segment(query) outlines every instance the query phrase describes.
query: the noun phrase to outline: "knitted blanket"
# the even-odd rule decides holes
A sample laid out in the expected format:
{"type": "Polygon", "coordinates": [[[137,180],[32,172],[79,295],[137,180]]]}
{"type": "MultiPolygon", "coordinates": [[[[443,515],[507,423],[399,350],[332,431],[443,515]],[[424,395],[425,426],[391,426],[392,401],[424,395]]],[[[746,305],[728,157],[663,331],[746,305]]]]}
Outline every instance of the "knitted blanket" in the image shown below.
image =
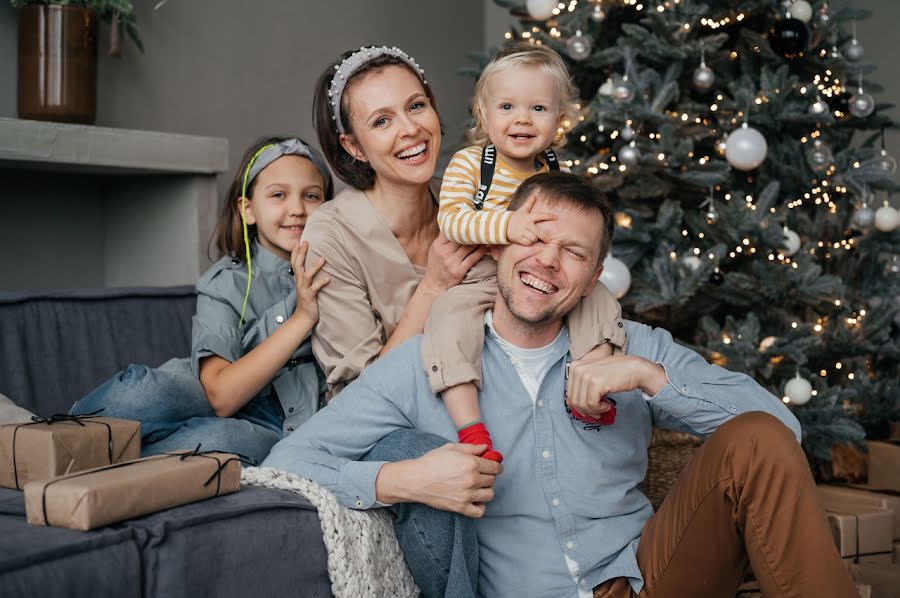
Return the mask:
{"type": "Polygon", "coordinates": [[[300,478],[290,473],[270,468],[243,467],[241,483],[290,491],[306,497],[318,509],[327,555],[327,566],[335,598],[381,597],[388,596],[402,598],[419,596],[419,591],[407,567],[393,529],[391,517],[384,509],[354,510],[340,506],[334,495],[310,480],[300,478]]]}

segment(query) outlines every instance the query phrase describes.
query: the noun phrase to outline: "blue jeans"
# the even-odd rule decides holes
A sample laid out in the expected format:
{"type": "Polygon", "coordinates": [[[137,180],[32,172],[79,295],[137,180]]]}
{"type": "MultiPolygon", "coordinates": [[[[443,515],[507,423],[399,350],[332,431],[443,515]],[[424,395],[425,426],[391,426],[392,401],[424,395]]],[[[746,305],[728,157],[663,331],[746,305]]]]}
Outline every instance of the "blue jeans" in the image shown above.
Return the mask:
{"type": "MultiPolygon", "coordinates": [[[[474,598],[477,594],[479,555],[474,520],[460,514],[439,510],[419,503],[399,503],[388,508],[395,514],[394,528],[408,566],[424,598],[474,598]]],[[[403,429],[394,432],[379,441],[368,454],[363,457],[363,461],[385,461],[392,462],[416,458],[448,442],[445,438],[416,430],[403,429]]]]}
{"type": "Polygon", "coordinates": [[[156,369],[141,365],[131,365],[125,370],[118,373],[76,403],[70,410],[71,415],[80,415],[102,410],[98,415],[141,421],[142,457],[177,450],[189,450],[201,445],[201,450],[215,450],[243,455],[255,463],[260,463],[268,454],[272,446],[282,438],[283,413],[276,396],[254,398],[231,418],[217,417],[209,403],[199,379],[192,373],[186,360],[173,360],[156,369]]]}

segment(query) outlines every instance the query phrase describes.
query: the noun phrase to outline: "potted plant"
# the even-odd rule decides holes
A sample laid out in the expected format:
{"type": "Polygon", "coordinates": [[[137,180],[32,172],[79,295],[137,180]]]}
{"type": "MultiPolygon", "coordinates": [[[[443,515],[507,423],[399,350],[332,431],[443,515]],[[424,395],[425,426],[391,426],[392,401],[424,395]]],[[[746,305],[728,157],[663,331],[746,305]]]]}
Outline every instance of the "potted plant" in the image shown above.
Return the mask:
{"type": "Polygon", "coordinates": [[[142,52],[143,46],[137,30],[132,3],[128,0],[11,0],[11,5],[19,10],[18,35],[18,74],[17,105],[19,118],[93,124],[96,114],[97,19],[101,19],[112,25],[109,54],[120,56],[122,32],[127,34],[142,52]]]}

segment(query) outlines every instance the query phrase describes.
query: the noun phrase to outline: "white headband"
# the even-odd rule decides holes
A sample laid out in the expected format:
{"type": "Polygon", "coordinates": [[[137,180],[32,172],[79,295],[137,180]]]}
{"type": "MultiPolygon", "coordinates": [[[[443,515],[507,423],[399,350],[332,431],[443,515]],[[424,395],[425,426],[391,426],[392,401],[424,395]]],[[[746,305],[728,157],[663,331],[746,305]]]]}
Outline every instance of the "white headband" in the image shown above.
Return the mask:
{"type": "Polygon", "coordinates": [[[421,79],[424,85],[428,83],[424,78],[424,70],[420,68],[414,59],[397,47],[375,46],[361,48],[346,58],[338,65],[334,65],[335,73],[332,78],[328,93],[332,114],[332,118],[335,122],[336,129],[339,134],[345,134],[345,129],[340,114],[341,100],[346,84],[355,72],[367,63],[381,56],[388,55],[396,57],[407,63],[421,79]]]}

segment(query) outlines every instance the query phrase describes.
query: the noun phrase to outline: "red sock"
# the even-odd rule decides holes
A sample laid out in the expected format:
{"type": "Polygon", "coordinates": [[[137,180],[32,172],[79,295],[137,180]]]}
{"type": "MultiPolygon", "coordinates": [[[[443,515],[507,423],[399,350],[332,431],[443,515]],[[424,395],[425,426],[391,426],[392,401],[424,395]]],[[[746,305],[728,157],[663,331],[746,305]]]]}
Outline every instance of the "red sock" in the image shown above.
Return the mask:
{"type": "Polygon", "coordinates": [[[581,413],[573,407],[569,405],[569,409],[574,417],[580,421],[590,424],[597,425],[611,425],[614,423],[616,416],[616,407],[614,403],[605,398],[601,400],[610,403],[611,409],[603,413],[600,418],[595,418],[581,413]]]}
{"type": "Polygon", "coordinates": [[[492,440],[488,431],[484,423],[480,422],[470,425],[458,430],[458,436],[460,443],[471,444],[480,444],[487,445],[487,449],[480,457],[498,462],[502,462],[503,458],[502,454],[497,451],[493,450],[492,440]]]}

